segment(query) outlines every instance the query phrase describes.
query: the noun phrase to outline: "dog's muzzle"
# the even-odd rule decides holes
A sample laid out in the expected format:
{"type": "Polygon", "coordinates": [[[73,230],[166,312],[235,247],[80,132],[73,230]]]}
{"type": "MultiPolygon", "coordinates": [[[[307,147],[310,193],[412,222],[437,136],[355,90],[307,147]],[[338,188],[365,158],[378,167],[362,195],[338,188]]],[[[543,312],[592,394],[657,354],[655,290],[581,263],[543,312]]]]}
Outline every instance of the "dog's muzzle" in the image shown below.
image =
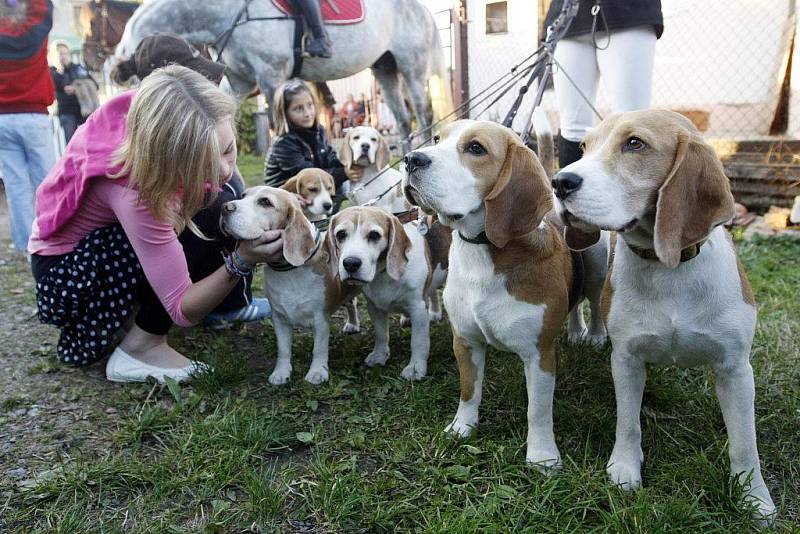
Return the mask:
{"type": "Polygon", "coordinates": [[[560,172],[556,174],[551,183],[558,199],[563,201],[564,200],[573,193],[581,188],[584,179],[578,174],[571,172],[560,172]]]}

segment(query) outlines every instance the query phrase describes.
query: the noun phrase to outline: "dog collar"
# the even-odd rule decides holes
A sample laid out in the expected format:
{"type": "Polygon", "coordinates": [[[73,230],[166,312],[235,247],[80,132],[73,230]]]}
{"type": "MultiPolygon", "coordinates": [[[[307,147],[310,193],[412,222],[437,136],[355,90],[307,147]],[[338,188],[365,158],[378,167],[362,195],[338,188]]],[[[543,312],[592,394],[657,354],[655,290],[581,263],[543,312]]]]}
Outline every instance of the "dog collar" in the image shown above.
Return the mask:
{"type": "Polygon", "coordinates": [[[330,219],[326,217],[326,218],[311,222],[316,228],[318,233],[323,232],[328,230],[330,223],[330,219]]]}
{"type": "MultiPolygon", "coordinates": [[[[293,270],[299,267],[291,264],[285,260],[278,263],[267,263],[267,265],[271,270],[279,272],[284,272],[293,270]]],[[[316,254],[320,247],[321,243],[321,230],[318,228],[316,228],[315,243],[315,247],[307,258],[304,262],[304,264],[310,260],[316,254]]]]}
{"type": "Polygon", "coordinates": [[[398,218],[401,224],[407,224],[405,223],[416,221],[418,218],[419,211],[416,207],[409,210],[393,213],[394,216],[398,218]]]}
{"type": "Polygon", "coordinates": [[[473,238],[469,238],[465,236],[459,231],[458,234],[461,239],[466,242],[471,244],[482,245],[490,245],[491,243],[486,235],[485,231],[483,231],[473,238]]]}
{"type": "MultiPolygon", "coordinates": [[[[699,255],[700,249],[706,240],[703,240],[681,250],[680,257],[680,262],[682,263],[692,259],[699,255]]],[[[647,249],[641,248],[631,245],[626,242],[627,247],[636,255],[645,260],[654,261],[660,261],[654,249],[647,249]]]]}

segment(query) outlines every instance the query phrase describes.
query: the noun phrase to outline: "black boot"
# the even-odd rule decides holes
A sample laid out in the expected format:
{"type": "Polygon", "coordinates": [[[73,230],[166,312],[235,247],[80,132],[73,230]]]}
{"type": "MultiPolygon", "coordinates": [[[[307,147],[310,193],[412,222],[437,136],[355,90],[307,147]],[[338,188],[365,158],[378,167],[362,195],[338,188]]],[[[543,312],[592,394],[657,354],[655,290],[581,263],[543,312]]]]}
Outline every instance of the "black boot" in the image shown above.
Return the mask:
{"type": "Polygon", "coordinates": [[[330,40],[324,27],[319,0],[293,0],[294,3],[301,12],[306,23],[312,35],[305,48],[305,50],[310,56],[326,58],[330,58],[332,54],[330,40]]]}
{"type": "Polygon", "coordinates": [[[559,167],[562,168],[582,158],[582,152],[579,142],[571,141],[559,136],[559,167]]]}

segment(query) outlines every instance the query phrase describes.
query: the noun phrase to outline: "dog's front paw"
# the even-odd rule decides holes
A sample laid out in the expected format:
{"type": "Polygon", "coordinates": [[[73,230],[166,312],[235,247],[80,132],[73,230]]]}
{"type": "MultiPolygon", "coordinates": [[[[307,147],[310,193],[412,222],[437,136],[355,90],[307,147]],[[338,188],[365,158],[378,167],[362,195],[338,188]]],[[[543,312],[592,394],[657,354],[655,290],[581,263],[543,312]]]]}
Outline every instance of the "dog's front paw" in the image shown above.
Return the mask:
{"type": "Polygon", "coordinates": [[[570,329],[568,332],[568,341],[574,344],[581,343],[585,341],[587,337],[588,332],[589,331],[585,328],[578,330],[574,330],[570,329]]]}
{"type": "Polygon", "coordinates": [[[444,432],[460,438],[465,438],[469,437],[477,424],[477,421],[471,424],[463,420],[456,416],[452,422],[444,429],[444,432]]]}
{"type": "Polygon", "coordinates": [[[329,377],[328,370],[324,368],[318,368],[316,369],[312,368],[306,373],[305,380],[311,384],[315,385],[319,385],[328,381],[329,377]]]}
{"type": "Polygon", "coordinates": [[[607,340],[607,336],[605,333],[597,334],[588,333],[584,338],[584,341],[589,344],[596,347],[600,347],[604,346],[607,340]]]}
{"type": "Polygon", "coordinates": [[[777,515],[777,509],[765,487],[762,495],[756,495],[751,492],[744,498],[747,502],[755,507],[752,516],[753,521],[758,525],[762,527],[767,527],[773,524],[777,515]]]}
{"type": "Polygon", "coordinates": [[[268,382],[272,385],[277,386],[286,384],[289,380],[291,375],[292,369],[291,367],[286,368],[284,367],[280,367],[275,369],[269,377],[268,382]]]}
{"type": "Polygon", "coordinates": [[[402,378],[411,381],[421,380],[427,373],[427,363],[418,363],[412,361],[405,367],[401,373],[402,378]]]}
{"type": "Polygon", "coordinates": [[[365,364],[370,367],[378,365],[382,366],[386,364],[389,358],[389,352],[383,352],[373,351],[368,355],[364,361],[365,364]]]}
{"type": "Polygon", "coordinates": [[[528,448],[526,456],[526,462],[532,464],[538,471],[547,476],[553,475],[555,471],[560,470],[563,466],[558,448],[549,449],[551,448],[528,448]]]}
{"type": "Polygon", "coordinates": [[[641,473],[641,462],[637,459],[625,459],[620,455],[612,455],[607,466],[607,472],[613,484],[619,486],[625,491],[629,492],[640,488],[642,484],[641,473]]]}
{"type": "Polygon", "coordinates": [[[429,318],[430,322],[441,322],[443,318],[443,314],[441,310],[437,311],[429,311],[429,318]]]}
{"type": "Polygon", "coordinates": [[[354,323],[348,322],[343,326],[342,331],[344,334],[349,335],[356,334],[360,332],[360,326],[354,323]]]}

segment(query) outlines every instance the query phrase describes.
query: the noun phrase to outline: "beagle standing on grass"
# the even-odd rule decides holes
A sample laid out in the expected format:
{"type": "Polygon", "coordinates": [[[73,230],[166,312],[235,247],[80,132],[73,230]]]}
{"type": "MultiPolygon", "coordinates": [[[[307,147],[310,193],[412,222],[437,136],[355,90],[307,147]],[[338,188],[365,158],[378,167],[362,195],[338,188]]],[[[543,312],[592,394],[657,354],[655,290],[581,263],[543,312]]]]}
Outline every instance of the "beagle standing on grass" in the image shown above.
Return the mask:
{"type": "Polygon", "coordinates": [[[523,359],[528,396],[528,430],[526,459],[545,472],[562,464],[554,436],[552,412],[556,362],[555,341],[564,320],[578,297],[579,287],[572,274],[578,274],[571,255],[558,228],[544,219],[552,207],[552,191],[546,174],[535,154],[509,129],[492,122],[459,121],[445,127],[435,139],[437,145],[408,153],[406,157],[405,192],[411,202],[428,211],[436,212],[440,221],[454,229],[444,298],[453,331],[453,349],[459,366],[461,396],[456,416],[445,431],[467,437],[478,422],[478,410],[481,399],[487,345],[517,354],[523,359]]]}
{"type": "MultiPolygon", "coordinates": [[[[267,295],[272,307],[272,320],[276,335],[278,352],[276,366],[269,378],[269,384],[280,385],[288,382],[292,372],[291,351],[293,327],[312,327],[314,334],[313,358],[305,380],[313,384],[325,383],[329,378],[328,353],[330,316],[341,306],[351,301],[359,288],[352,286],[344,286],[333,275],[330,252],[324,235],[304,215],[297,199],[287,191],[266,186],[258,186],[247,189],[240,200],[228,202],[222,207],[221,228],[229,235],[238,239],[253,239],[268,230],[285,229],[283,251],[286,264],[266,264],[264,280],[267,295]]],[[[358,331],[357,318],[348,306],[348,323],[345,330],[358,331]]]]}
{"type": "MultiPolygon", "coordinates": [[[[403,225],[417,219],[416,208],[410,204],[403,193],[401,185],[403,173],[388,167],[390,156],[389,147],[385,139],[375,128],[368,126],[359,126],[349,130],[338,153],[339,159],[347,169],[356,165],[364,168],[364,173],[359,181],[351,181],[350,198],[354,204],[364,205],[378,199],[373,205],[399,216],[403,225]]],[[[430,257],[434,271],[428,293],[430,319],[437,322],[442,320],[441,301],[437,290],[444,286],[447,275],[447,257],[451,239],[451,231],[433,218],[426,217],[427,230],[424,234],[431,252],[430,257]]],[[[418,231],[418,227],[405,226],[409,232],[418,231]]],[[[401,325],[406,325],[406,316],[402,316],[401,325]]]]}
{"type": "Polygon", "coordinates": [[[430,342],[429,335],[430,318],[426,305],[426,297],[431,285],[432,270],[428,244],[421,234],[408,224],[404,226],[398,218],[380,208],[356,206],[343,210],[332,217],[328,238],[337,275],[344,284],[360,286],[366,298],[375,333],[374,349],[363,362],[368,366],[385,365],[389,357],[389,313],[396,312],[407,314],[411,323],[411,360],[401,373],[406,380],[418,380],[426,376],[430,342]]]}
{"type": "Polygon", "coordinates": [[[770,519],[776,510],[761,474],[755,433],[753,372],[749,361],[756,320],[754,297],[745,272],[736,255],[730,236],[722,224],[733,217],[733,198],[721,162],[691,122],[677,113],[661,110],[629,112],[607,118],[586,137],[584,158],[562,169],[553,180],[562,219],[571,226],[566,234],[569,243],[577,235],[590,236],[600,229],[618,231],[604,290],[602,306],[612,346],[612,368],[617,404],[616,440],[607,468],[613,482],[628,490],[640,487],[642,461],[640,414],[647,364],[691,366],[710,365],[715,373],[717,394],[728,433],[731,471],[747,489],[747,500],[757,508],[758,518],[770,519]]]}

